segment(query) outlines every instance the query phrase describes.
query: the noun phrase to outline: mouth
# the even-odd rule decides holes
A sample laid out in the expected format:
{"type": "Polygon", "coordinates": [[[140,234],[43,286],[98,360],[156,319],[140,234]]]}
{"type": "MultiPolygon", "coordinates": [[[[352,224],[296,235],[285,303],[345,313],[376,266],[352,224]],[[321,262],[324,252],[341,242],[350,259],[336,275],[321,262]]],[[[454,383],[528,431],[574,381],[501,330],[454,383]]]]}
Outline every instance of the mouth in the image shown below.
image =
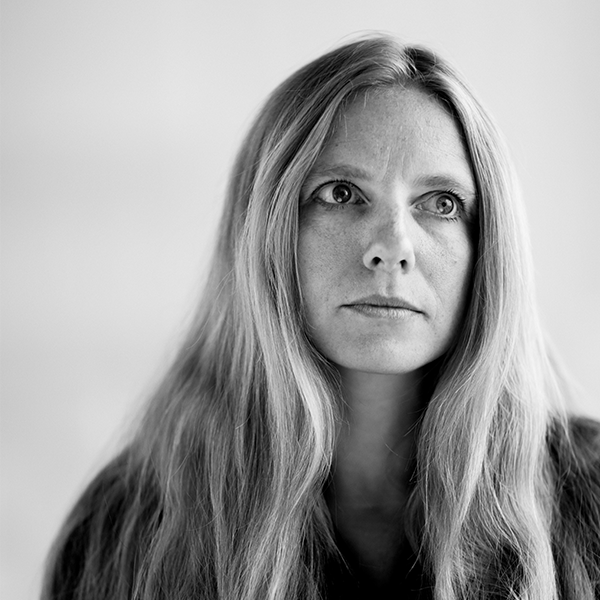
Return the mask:
{"type": "Polygon", "coordinates": [[[400,297],[391,297],[379,295],[373,295],[358,299],[347,304],[343,305],[343,307],[357,312],[365,316],[379,318],[405,319],[422,313],[422,311],[410,302],[400,297]]]}
{"type": "Polygon", "coordinates": [[[423,312],[410,302],[402,298],[398,297],[385,296],[376,294],[361,298],[349,303],[343,306],[352,307],[360,307],[360,306],[377,308],[406,310],[419,313],[423,312]]]}

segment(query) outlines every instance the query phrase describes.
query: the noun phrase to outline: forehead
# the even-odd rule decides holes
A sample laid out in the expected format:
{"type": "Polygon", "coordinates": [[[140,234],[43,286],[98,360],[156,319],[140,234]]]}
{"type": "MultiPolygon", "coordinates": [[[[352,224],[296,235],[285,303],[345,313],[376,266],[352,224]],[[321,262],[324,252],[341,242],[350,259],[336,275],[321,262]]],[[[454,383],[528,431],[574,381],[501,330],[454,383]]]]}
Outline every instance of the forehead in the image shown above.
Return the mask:
{"type": "Polygon", "coordinates": [[[453,117],[438,99],[415,87],[395,87],[370,90],[353,99],[340,114],[330,138],[326,144],[316,165],[316,170],[326,170],[347,163],[365,170],[377,178],[396,171],[407,177],[426,175],[439,175],[450,171],[474,186],[470,161],[460,130],[453,117]]]}

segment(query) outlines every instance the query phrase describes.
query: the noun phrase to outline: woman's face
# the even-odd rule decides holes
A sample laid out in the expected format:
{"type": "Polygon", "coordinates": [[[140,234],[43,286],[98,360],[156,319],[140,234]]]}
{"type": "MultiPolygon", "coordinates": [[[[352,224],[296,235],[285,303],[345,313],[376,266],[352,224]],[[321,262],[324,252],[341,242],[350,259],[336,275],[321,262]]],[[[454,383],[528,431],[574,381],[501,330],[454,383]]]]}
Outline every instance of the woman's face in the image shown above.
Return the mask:
{"type": "Polygon", "coordinates": [[[418,89],[389,88],[362,95],[349,105],[302,188],[298,255],[300,283],[311,338],[319,350],[331,361],[343,368],[380,373],[406,373],[423,366],[443,355],[460,328],[471,281],[474,247],[471,231],[477,218],[476,189],[468,157],[455,121],[437,101],[418,89]]]}

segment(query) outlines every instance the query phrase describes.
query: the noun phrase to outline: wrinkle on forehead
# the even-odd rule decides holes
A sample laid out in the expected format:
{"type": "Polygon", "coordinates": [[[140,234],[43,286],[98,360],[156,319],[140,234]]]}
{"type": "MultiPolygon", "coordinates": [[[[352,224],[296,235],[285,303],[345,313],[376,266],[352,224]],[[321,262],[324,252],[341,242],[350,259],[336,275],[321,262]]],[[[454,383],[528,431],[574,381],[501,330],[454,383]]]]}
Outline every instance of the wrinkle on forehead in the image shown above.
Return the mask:
{"type": "MultiPolygon", "coordinates": [[[[364,89],[349,97],[339,111],[337,118],[332,131],[332,137],[342,128],[347,136],[347,114],[355,110],[357,106],[361,106],[361,110],[366,110],[370,102],[384,96],[395,97],[397,107],[400,112],[407,103],[422,105],[434,105],[445,113],[456,126],[463,139],[462,128],[455,115],[445,102],[438,98],[435,94],[418,84],[413,82],[402,84],[372,87],[364,89]],[[421,102],[415,102],[415,97],[421,97],[421,102]]],[[[424,110],[418,115],[425,120],[431,114],[424,110]]]]}
{"type": "Polygon", "coordinates": [[[471,161],[460,124],[450,109],[433,94],[416,84],[411,83],[401,86],[374,87],[362,91],[348,101],[337,117],[337,121],[324,148],[324,154],[333,147],[337,148],[352,144],[354,140],[373,135],[381,141],[371,146],[377,151],[366,157],[377,163],[379,172],[402,171],[410,165],[411,161],[416,159],[411,152],[403,150],[411,147],[411,140],[419,139],[420,143],[436,151],[441,151],[458,159],[465,159],[470,166],[471,161]],[[449,144],[447,132],[449,123],[456,134],[457,144],[449,144]],[[371,110],[376,103],[377,111],[371,110]],[[395,128],[391,136],[390,127],[395,128]],[[351,119],[352,126],[348,127],[351,119]]]}

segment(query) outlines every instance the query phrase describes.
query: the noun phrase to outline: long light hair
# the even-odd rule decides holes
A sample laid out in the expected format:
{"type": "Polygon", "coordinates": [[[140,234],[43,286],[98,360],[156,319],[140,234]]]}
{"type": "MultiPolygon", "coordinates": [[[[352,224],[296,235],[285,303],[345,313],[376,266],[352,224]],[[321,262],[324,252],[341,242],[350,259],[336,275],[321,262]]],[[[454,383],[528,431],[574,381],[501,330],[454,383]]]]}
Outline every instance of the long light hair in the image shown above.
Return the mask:
{"type": "MultiPolygon", "coordinates": [[[[348,101],[372,88],[413,85],[433,96],[452,114],[463,136],[476,180],[479,218],[471,299],[460,335],[440,366],[435,389],[420,425],[415,483],[405,518],[410,538],[429,574],[438,600],[502,597],[541,600],[558,598],[551,535],[554,487],[545,443],[549,425],[565,422],[560,385],[547,354],[533,305],[532,275],[519,195],[504,146],[494,125],[456,71],[428,49],[401,45],[387,36],[374,36],[340,46],[296,72],[273,92],[247,136],[234,165],[208,281],[194,325],[168,375],[158,389],[131,443],[94,483],[73,512],[57,545],[54,566],[75,532],[86,526],[87,550],[75,598],[139,598],[143,600],[205,598],[251,600],[318,599],[324,561],[336,551],[322,490],[331,465],[338,420],[339,383],[334,369],[312,345],[306,333],[296,257],[300,189],[348,101]]],[[[54,567],[46,586],[48,596],[69,574],[54,567]]]]}

